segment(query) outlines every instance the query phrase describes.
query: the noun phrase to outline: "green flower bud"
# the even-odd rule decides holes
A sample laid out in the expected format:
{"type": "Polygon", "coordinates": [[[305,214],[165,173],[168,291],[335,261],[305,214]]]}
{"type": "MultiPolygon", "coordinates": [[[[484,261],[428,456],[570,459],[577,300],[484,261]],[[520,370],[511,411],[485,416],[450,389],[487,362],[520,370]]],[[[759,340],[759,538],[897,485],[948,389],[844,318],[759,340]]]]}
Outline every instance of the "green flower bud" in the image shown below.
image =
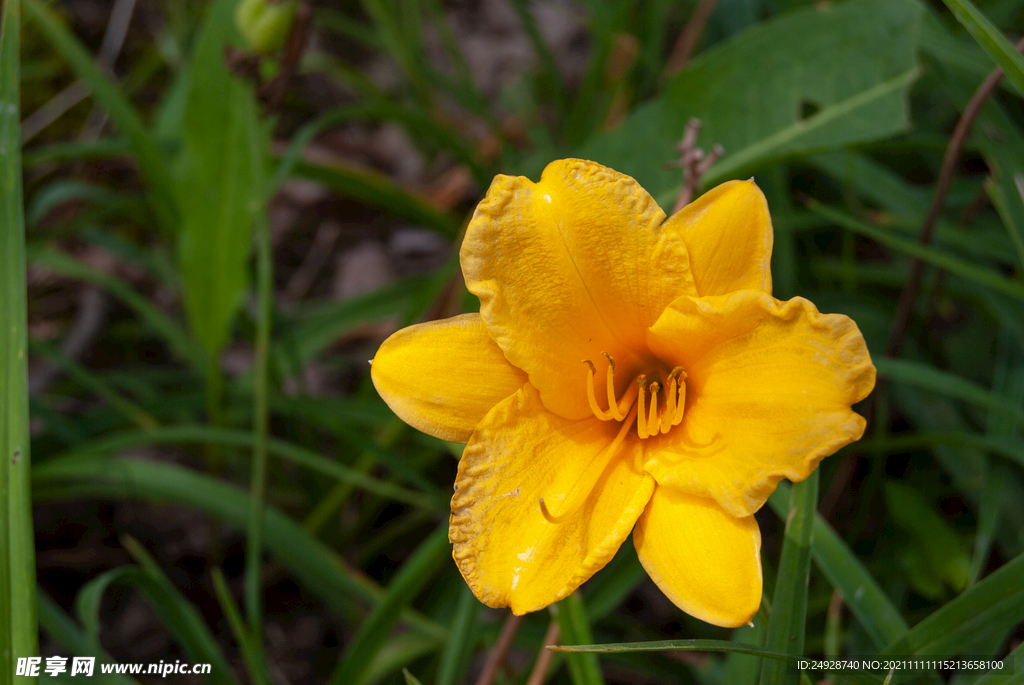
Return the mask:
{"type": "Polygon", "coordinates": [[[254,52],[268,54],[278,51],[285,43],[290,33],[297,7],[297,0],[286,0],[282,2],[272,3],[267,0],[241,0],[236,9],[235,16],[236,26],[247,44],[254,52]]]}

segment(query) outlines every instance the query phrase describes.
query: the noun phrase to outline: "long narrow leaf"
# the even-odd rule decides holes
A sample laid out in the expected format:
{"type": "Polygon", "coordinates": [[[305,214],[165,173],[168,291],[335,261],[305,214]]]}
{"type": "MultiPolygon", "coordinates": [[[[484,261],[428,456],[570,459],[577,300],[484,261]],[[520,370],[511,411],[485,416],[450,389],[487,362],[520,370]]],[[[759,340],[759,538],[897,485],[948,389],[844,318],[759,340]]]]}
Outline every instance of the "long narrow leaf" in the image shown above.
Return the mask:
{"type": "Polygon", "coordinates": [[[916,257],[964,278],[986,286],[996,291],[1019,300],[1024,300],[1024,286],[990,269],[974,265],[935,249],[890,234],[879,228],[858,220],[839,211],[817,202],[811,202],[808,206],[811,211],[847,229],[870,238],[910,256],[916,257]]]}
{"type": "Polygon", "coordinates": [[[939,370],[926,364],[909,360],[880,357],[874,360],[879,376],[895,381],[909,384],[984,407],[1002,414],[1024,420],[1024,409],[1018,404],[997,395],[974,383],[952,373],[939,370]]]}
{"type": "MultiPolygon", "coordinates": [[[[199,443],[252,449],[256,438],[246,432],[195,425],[182,425],[120,434],[80,446],[64,455],[63,459],[73,459],[88,455],[94,456],[105,455],[144,445],[187,443],[199,443]]],[[[439,501],[427,495],[406,489],[364,474],[353,468],[331,461],[312,451],[282,440],[271,440],[268,444],[269,451],[277,457],[303,465],[317,472],[354,485],[380,496],[438,512],[446,511],[439,501]]],[[[49,474],[51,465],[48,461],[43,468],[43,475],[49,474]]]]}
{"type": "MultiPolygon", "coordinates": [[[[65,613],[49,595],[40,587],[37,592],[38,615],[41,628],[67,652],[76,656],[95,657],[98,663],[114,663],[113,659],[102,650],[97,650],[73,619],[65,613]]],[[[99,669],[94,669],[94,677],[104,685],[138,685],[138,681],[125,674],[102,674],[99,669]]]]}
{"type": "Polygon", "coordinates": [[[391,582],[385,596],[363,623],[346,648],[338,667],[329,680],[334,685],[345,685],[359,682],[374,656],[383,644],[398,616],[400,610],[406,607],[431,578],[441,564],[450,554],[447,526],[442,525],[420,545],[410,558],[405,561],[391,582]]]}
{"type": "Polygon", "coordinates": [[[933,613],[884,650],[881,655],[941,656],[966,653],[973,649],[994,650],[1002,644],[1008,631],[1020,622],[1024,612],[1024,554],[1017,557],[933,613]]]}
{"type": "MultiPolygon", "coordinates": [[[[566,645],[585,644],[592,642],[589,620],[579,592],[574,592],[556,605],[551,607],[560,629],[562,643],[566,645]]],[[[597,655],[592,652],[570,654],[567,659],[569,674],[574,685],[604,685],[597,655]]]]}
{"type": "Polygon", "coordinates": [[[942,0],[959,21],[1004,72],[1008,80],[1014,84],[1020,94],[1024,96],[1024,58],[984,14],[968,0],[942,0]]]}
{"type": "MultiPolygon", "coordinates": [[[[76,457],[47,460],[45,471],[33,473],[33,487],[38,501],[58,500],[74,497],[102,497],[112,499],[137,499],[175,503],[194,508],[243,529],[248,517],[248,497],[245,492],[212,478],[176,465],[129,459],[89,458],[76,457]]],[[[265,512],[265,545],[276,560],[325,601],[333,610],[347,616],[355,609],[354,602],[379,603],[385,594],[372,580],[353,570],[338,556],[310,535],[297,523],[274,508],[268,507],[265,512]]],[[[419,632],[439,641],[447,635],[444,628],[418,614],[404,611],[402,618],[419,632]]]]}
{"type": "MultiPolygon", "coordinates": [[[[865,567],[822,516],[818,513],[815,517],[812,547],[814,561],[832,585],[842,593],[847,604],[875,645],[880,649],[900,638],[908,629],[906,621],[865,567]]],[[[786,484],[781,482],[769,500],[769,504],[778,516],[784,520],[787,515],[791,488],[786,484]]]]}
{"type": "MultiPolygon", "coordinates": [[[[772,651],[798,655],[803,654],[807,608],[807,597],[815,516],[818,496],[819,471],[815,470],[807,479],[793,487],[786,517],[785,531],[774,596],[772,602],[772,612],[765,639],[765,647],[772,651]]],[[[760,685],[774,685],[786,682],[786,667],[776,661],[765,661],[762,666],[760,685]]]]}
{"type": "Polygon", "coordinates": [[[8,0],[4,3],[0,39],[0,461],[0,625],[0,684],[12,683],[16,658],[37,656],[34,540],[31,509],[27,359],[25,249],[19,126],[20,103],[19,58],[20,4],[18,0],[8,0]]]}

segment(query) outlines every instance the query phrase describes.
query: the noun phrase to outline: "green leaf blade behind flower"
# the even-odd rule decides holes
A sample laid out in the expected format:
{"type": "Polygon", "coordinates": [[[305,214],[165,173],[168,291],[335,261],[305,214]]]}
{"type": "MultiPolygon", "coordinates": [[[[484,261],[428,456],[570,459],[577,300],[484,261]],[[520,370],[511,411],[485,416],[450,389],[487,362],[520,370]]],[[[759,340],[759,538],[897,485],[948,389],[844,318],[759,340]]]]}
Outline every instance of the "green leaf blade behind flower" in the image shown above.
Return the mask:
{"type": "Polygon", "coordinates": [[[744,32],[733,40],[702,55],[669,83],[662,94],[651,102],[636,108],[617,129],[592,139],[579,150],[579,156],[593,158],[637,179],[663,207],[670,207],[683,178],[679,169],[668,165],[676,161],[675,147],[690,116],[701,119],[703,127],[697,143],[706,150],[721,143],[726,155],[702,179],[709,186],[748,171],[767,160],[876,140],[904,131],[909,123],[905,94],[917,71],[915,55],[920,7],[904,0],[865,0],[797,11],[744,32]]]}
{"type": "MultiPolygon", "coordinates": [[[[819,471],[815,470],[807,479],[793,487],[787,514],[784,537],[774,596],[772,602],[772,611],[765,638],[765,648],[772,651],[796,655],[803,655],[807,609],[807,598],[815,517],[818,497],[819,471]]],[[[765,661],[762,665],[760,685],[773,685],[787,682],[786,665],[776,661],[765,661]]]]}
{"type": "Polygon", "coordinates": [[[191,69],[190,88],[185,109],[182,150],[176,169],[177,189],[182,216],[179,238],[179,255],[186,288],[185,305],[194,333],[208,355],[215,356],[227,341],[231,324],[240,306],[248,284],[253,212],[264,191],[257,181],[267,176],[257,167],[267,160],[253,158],[250,136],[258,126],[255,96],[251,87],[230,73],[224,61],[224,50],[233,37],[233,0],[220,0],[212,5],[198,40],[191,69]]]}

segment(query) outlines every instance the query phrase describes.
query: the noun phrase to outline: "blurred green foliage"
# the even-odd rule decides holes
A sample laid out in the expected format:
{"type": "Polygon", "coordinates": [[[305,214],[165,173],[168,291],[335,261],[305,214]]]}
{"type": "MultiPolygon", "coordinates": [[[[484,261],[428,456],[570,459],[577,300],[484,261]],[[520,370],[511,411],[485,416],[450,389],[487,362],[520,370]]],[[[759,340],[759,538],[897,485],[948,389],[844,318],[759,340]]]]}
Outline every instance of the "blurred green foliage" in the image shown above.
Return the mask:
{"type": "MultiPolygon", "coordinates": [[[[776,232],[773,271],[777,298],[802,295],[859,323],[884,381],[862,409],[874,418],[868,436],[824,462],[812,480],[776,492],[763,516],[765,599],[753,625],[729,633],[655,604],[631,544],[577,594],[522,621],[496,683],[526,683],[550,626],[558,626],[563,644],[618,643],[604,652],[553,656],[546,682],[676,682],[723,685],[794,682],[791,660],[798,655],[1016,658],[1016,672],[896,673],[891,682],[1017,684],[1024,673],[1024,154],[1023,60],[1011,47],[1024,30],[1020,0],[857,0],[583,1],[576,5],[506,0],[530,59],[501,87],[479,81],[452,4],[436,0],[362,0],[358,3],[148,2],[156,40],[134,41],[116,71],[76,32],[64,3],[5,0],[0,51],[0,316],[0,444],[7,450],[29,431],[26,401],[33,415],[31,499],[42,508],[82,501],[163,503],[193,511],[246,537],[246,554],[212,548],[195,578],[208,601],[202,603],[179,569],[128,537],[122,542],[130,560],[81,581],[73,608],[38,590],[41,633],[67,654],[122,659],[102,637],[112,586],[140,591],[186,659],[215,665],[209,682],[281,682],[266,631],[284,575],[330,624],[342,643],[317,650],[309,681],[456,684],[474,679],[499,639],[505,615],[480,607],[448,559],[447,502],[453,470],[450,446],[410,431],[392,416],[368,383],[366,362],[375,346],[356,335],[369,323],[414,321],[476,304],[456,277],[456,261],[349,299],[282,297],[279,270],[289,266],[271,247],[269,210],[284,185],[301,179],[374,213],[359,229],[372,236],[405,222],[428,228],[453,243],[494,173],[537,175],[552,158],[587,157],[634,176],[668,210],[683,184],[676,147],[691,116],[702,120],[698,146],[725,152],[702,178],[702,188],[754,174],[769,200],[776,232]],[[22,243],[30,269],[104,292],[118,303],[119,319],[102,334],[126,354],[112,364],[92,364],[49,340],[29,340],[31,358],[59,369],[57,380],[28,398],[19,341],[43,315],[31,300],[25,314],[22,243]],[[430,170],[459,171],[463,193],[452,202],[368,166],[324,160],[309,147],[335,128],[398,125],[430,170]],[[953,172],[930,245],[919,239],[953,129],[981,82],[999,65],[1008,76],[984,101],[953,172]],[[574,77],[538,17],[541,5],[577,17],[586,29],[585,61],[574,77]],[[898,299],[917,257],[928,266],[897,358],[884,357],[898,299]],[[78,79],[94,112],[73,104],[36,132],[18,159],[19,85],[22,126],[78,79]],[[315,396],[301,380],[309,365],[327,366],[347,380],[338,396],[315,396]],[[295,95],[295,80],[310,78],[341,94],[311,104],[295,95]],[[688,29],[701,39],[681,69],[669,68],[688,29]],[[224,374],[224,353],[246,349],[251,361],[241,373],[224,374]],[[135,458],[130,450],[178,446],[176,461],[135,458]],[[101,268],[81,256],[91,248],[109,252],[125,269],[101,268]],[[289,27],[315,35],[298,55],[285,46],[289,27]],[[273,11],[294,15],[272,26],[259,24],[273,11]],[[666,649],[703,652],[692,660],[669,657],[666,649]],[[388,79],[370,74],[375,63],[387,65],[388,79]]],[[[35,649],[31,536],[26,503],[28,449],[0,474],[0,551],[0,652],[22,655],[35,649]]],[[[886,673],[827,673],[831,682],[882,682],[886,673]]],[[[127,676],[96,676],[101,682],[135,682],[127,676]]],[[[0,684],[14,678],[1,657],[0,684]]]]}

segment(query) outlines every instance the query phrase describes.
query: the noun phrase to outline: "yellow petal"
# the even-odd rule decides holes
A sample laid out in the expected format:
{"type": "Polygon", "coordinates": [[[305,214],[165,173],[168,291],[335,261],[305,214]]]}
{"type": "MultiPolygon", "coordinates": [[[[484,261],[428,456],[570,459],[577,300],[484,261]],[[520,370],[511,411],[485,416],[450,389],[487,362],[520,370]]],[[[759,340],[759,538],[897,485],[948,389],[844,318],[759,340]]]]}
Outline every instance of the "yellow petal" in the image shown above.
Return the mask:
{"type": "Polygon", "coordinates": [[[862,436],[865,420],[849,408],[868,395],[875,383],[875,371],[860,331],[850,318],[836,314],[820,314],[812,303],[799,297],[783,303],[762,292],[745,290],[723,296],[699,298],[683,297],[673,303],[649,332],[650,347],[666,364],[683,366],[687,373],[686,409],[682,423],[647,447],[647,468],[660,484],[671,485],[694,495],[712,497],[733,516],[745,516],[757,512],[782,477],[795,481],[806,479],[821,459],[862,436]]]}
{"type": "Polygon", "coordinates": [[[510,364],[489,336],[478,314],[466,314],[448,319],[410,326],[395,333],[382,344],[372,362],[371,377],[378,392],[396,415],[417,429],[443,439],[458,442],[468,441],[475,427],[494,406],[520,389],[526,382],[526,375],[510,364]]]}
{"type": "Polygon", "coordinates": [[[743,289],[754,289],[770,293],[772,289],[770,266],[773,238],[771,221],[764,196],[753,180],[727,182],[711,190],[676,213],[665,222],[664,229],[680,233],[684,238],[697,291],[700,296],[719,295],[743,289]]]}
{"type": "Polygon", "coordinates": [[[748,623],[759,608],[762,591],[762,572],[759,554],[761,538],[758,526],[753,516],[736,518],[726,512],[712,500],[684,494],[659,484],[634,530],[634,542],[642,565],[663,593],[683,611],[706,622],[723,627],[736,627],[748,623]]]}
{"type": "Polygon", "coordinates": [[[643,472],[640,440],[627,438],[609,464],[600,454],[614,439],[619,424],[589,418],[578,421],[565,420],[545,410],[534,387],[528,385],[495,408],[477,428],[460,461],[452,504],[449,534],[458,568],[477,597],[490,607],[510,606],[516,615],[538,610],[568,595],[609,561],[631,530],[653,491],[654,480],[643,472]],[[567,504],[557,498],[570,494],[577,484],[595,475],[591,470],[600,468],[600,476],[581,506],[559,523],[550,523],[542,514],[539,501],[543,497],[549,505],[567,504]]]}
{"type": "Polygon", "coordinates": [[[612,354],[619,369],[620,394],[643,366],[638,356],[646,353],[645,332],[672,300],[682,294],[695,294],[682,235],[660,228],[665,215],[651,197],[631,178],[597,164],[579,160],[559,160],[548,165],[537,185],[522,177],[497,176],[469,225],[460,256],[468,289],[480,297],[482,319],[510,362],[527,372],[547,408],[565,418],[576,419],[591,415],[586,392],[587,369],[580,361],[589,358],[597,367],[598,378],[603,378],[607,364],[600,352],[612,354]]]}

